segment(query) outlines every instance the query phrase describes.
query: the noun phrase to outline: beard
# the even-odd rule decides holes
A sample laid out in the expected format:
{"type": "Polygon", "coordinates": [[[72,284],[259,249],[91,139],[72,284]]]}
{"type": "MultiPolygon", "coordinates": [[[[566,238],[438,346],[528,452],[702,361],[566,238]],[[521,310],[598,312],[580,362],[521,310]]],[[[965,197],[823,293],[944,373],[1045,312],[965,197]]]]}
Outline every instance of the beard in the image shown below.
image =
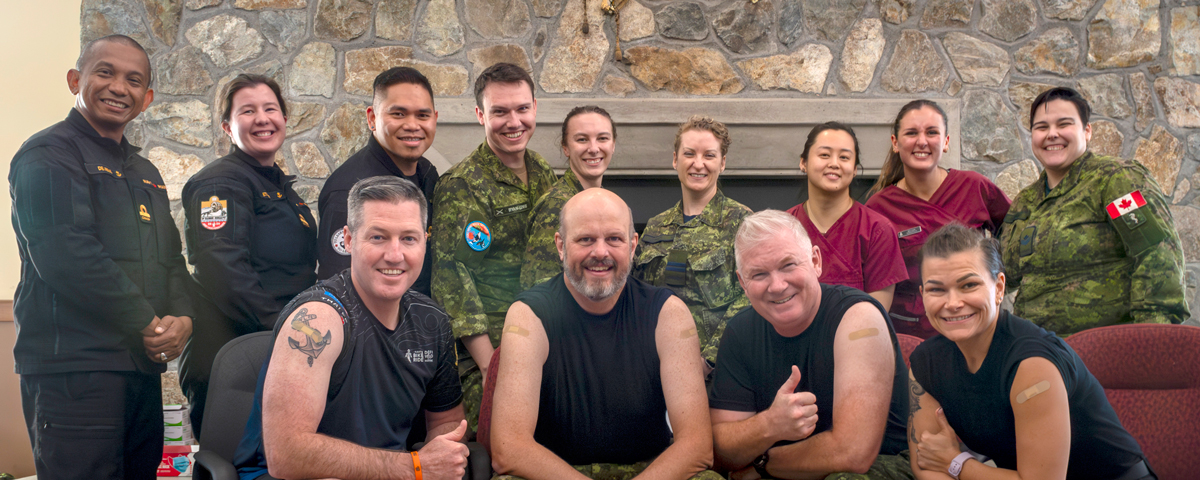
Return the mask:
{"type": "Polygon", "coordinates": [[[602,259],[587,259],[577,265],[568,265],[564,257],[563,264],[564,271],[568,282],[581,294],[593,301],[599,301],[609,298],[618,293],[622,289],[631,270],[632,256],[631,261],[622,266],[616,264],[615,260],[610,257],[602,259]],[[585,269],[593,267],[615,267],[614,275],[611,280],[590,282],[585,277],[585,269]]]}

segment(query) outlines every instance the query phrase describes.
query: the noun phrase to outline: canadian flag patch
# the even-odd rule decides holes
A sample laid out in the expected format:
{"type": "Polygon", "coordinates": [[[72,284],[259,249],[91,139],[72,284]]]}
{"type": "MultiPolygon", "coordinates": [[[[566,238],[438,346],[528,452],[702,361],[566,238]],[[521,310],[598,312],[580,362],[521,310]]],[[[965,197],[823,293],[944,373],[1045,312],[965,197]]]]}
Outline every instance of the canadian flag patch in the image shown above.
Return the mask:
{"type": "Polygon", "coordinates": [[[1119,217],[1135,210],[1145,205],[1145,201],[1140,191],[1136,190],[1119,198],[1107,205],[1106,209],[1111,218],[1115,219],[1119,217]]]}

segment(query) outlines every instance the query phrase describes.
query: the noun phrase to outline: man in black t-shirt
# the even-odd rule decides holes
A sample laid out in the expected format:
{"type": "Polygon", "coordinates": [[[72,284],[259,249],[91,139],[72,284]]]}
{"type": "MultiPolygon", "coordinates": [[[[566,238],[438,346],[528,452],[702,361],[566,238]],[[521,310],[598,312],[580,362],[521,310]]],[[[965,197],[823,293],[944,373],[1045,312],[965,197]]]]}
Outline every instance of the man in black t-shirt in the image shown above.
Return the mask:
{"type": "Polygon", "coordinates": [[[420,191],[411,182],[388,175],[360,180],[349,193],[348,224],[344,232],[352,263],[351,268],[301,293],[280,313],[273,350],[256,392],[256,402],[244,436],[234,456],[241,478],[379,478],[406,473],[429,480],[460,479],[465,471],[468,447],[460,442],[466,430],[455,358],[454,340],[446,313],[428,298],[410,289],[424,259],[427,203],[420,191]],[[428,427],[427,444],[417,452],[403,451],[413,420],[422,414],[428,427]]]}
{"type": "Polygon", "coordinates": [[[821,251],[812,245],[802,225],[792,216],[782,211],[768,210],[744,218],[734,243],[738,277],[753,308],[745,310],[730,320],[719,347],[717,366],[709,395],[717,468],[733,471],[732,478],[831,478],[912,479],[905,450],[905,430],[907,371],[884,308],[867,294],[848,287],[820,284],[821,251]]]}
{"type": "Polygon", "coordinates": [[[555,242],[564,264],[564,273],[523,293],[508,311],[504,327],[492,425],[492,460],[499,473],[530,479],[565,479],[646,473],[661,478],[721,478],[707,469],[711,462],[712,440],[701,370],[697,331],[686,305],[671,293],[628,277],[637,240],[628,206],[611,191],[592,188],[576,195],[565,204],[555,242]]]}

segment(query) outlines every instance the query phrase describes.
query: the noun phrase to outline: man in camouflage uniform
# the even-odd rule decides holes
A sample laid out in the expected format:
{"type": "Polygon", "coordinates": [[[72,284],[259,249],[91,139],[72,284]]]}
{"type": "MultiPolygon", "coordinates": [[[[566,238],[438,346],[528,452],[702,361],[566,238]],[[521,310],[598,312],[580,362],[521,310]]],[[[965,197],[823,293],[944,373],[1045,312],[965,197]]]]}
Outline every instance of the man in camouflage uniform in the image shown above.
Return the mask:
{"type": "Polygon", "coordinates": [[[466,415],[472,429],[477,427],[482,384],[494,347],[498,345],[505,314],[520,289],[519,278],[525,246],[525,232],[531,207],[556,180],[553,172],[542,156],[524,147],[534,132],[536,112],[532,80],[524,70],[512,64],[501,63],[486,69],[475,82],[476,116],[485,127],[486,139],[474,152],[442,176],[435,191],[433,232],[434,264],[432,287],[434,297],[450,315],[454,335],[460,339],[459,368],[463,386],[466,415]]]}
{"type": "Polygon", "coordinates": [[[736,278],[733,244],[733,238],[743,219],[752,213],[748,208],[718,191],[699,216],[685,221],[681,201],[669,210],[653,217],[644,229],[633,275],[643,281],[656,286],[669,288],[688,305],[700,334],[702,356],[712,365],[716,360],[717,349],[727,321],[750,304],[736,278]],[[680,263],[688,266],[683,272],[668,269],[668,263],[680,263]]]}
{"type": "Polygon", "coordinates": [[[1167,201],[1148,170],[1139,163],[1087,152],[1071,166],[1069,172],[1055,188],[1047,190],[1047,174],[1043,171],[1039,179],[1016,196],[1001,230],[1008,289],[1018,289],[1013,312],[1063,336],[1091,328],[1121,323],[1180,323],[1190,315],[1183,293],[1183,251],[1167,201]]]}
{"type": "Polygon", "coordinates": [[[520,279],[521,289],[526,290],[562,272],[562,263],[555,246],[554,235],[558,230],[561,210],[568,200],[584,189],[572,169],[568,169],[559,180],[534,206],[527,229],[527,244],[520,279]]]}

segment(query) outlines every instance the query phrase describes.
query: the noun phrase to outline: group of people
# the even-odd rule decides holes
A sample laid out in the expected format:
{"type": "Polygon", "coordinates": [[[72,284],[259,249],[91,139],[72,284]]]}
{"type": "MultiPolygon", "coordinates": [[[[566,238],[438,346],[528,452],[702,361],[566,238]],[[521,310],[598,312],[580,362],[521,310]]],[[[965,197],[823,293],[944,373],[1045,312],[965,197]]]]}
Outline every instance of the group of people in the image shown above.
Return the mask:
{"type": "Polygon", "coordinates": [[[1058,335],[1121,322],[1180,322],[1186,318],[1180,242],[1161,190],[1143,165],[1089,152],[1088,102],[1068,87],[1047,90],[1030,107],[1032,148],[1045,171],[1012,202],[982,175],[938,166],[950,143],[946,113],[932,100],[910,101],[896,116],[884,171],[865,205],[852,199],[849,188],[861,165],[855,131],[834,121],[813,127],[798,158],[807,182],[808,200],[788,210],[751,211],[718,188],[732,137],[724,124],[696,115],[679,126],[672,157],[682,198],[636,233],[628,204],[601,185],[616,148],[616,123],[602,107],[577,106],[563,119],[560,145],[570,167],[560,179],[528,144],[537,124],[533,82],[526,70],[503,62],[484,70],[474,82],[475,111],[486,137],[474,152],[442,175],[423,155],[435,138],[437,117],[430,81],[413,68],[393,67],[376,76],[366,118],[371,138],[330,176],[320,194],[317,219],[275,160],[286,136],[288,107],[275,80],[242,74],[225,86],[219,111],[233,150],[192,176],[183,189],[188,271],[162,176],[124,137],[124,127],[153,101],[149,58],[138,42],[117,34],[88,43],[67,80],[77,102],[67,119],[31,137],[15,155],[9,177],[23,272],[13,306],[18,329],[15,357],[39,478],[153,478],[161,443],[159,373],[176,357],[196,434],[203,441],[204,399],[214,356],[229,339],[273,329],[275,339],[235,461],[242,478],[460,478],[479,447],[471,443],[487,378],[495,378],[490,444],[493,468],[510,478],[786,478],[999,478],[1007,475],[1127,479],[1154,478],[1136,442],[1120,425],[1101,388],[1058,335]],[[897,332],[928,338],[913,354],[910,372],[898,347],[897,332]],[[999,308],[1008,289],[1017,290],[1013,314],[999,308]],[[502,344],[495,376],[487,371],[502,344]]]}

